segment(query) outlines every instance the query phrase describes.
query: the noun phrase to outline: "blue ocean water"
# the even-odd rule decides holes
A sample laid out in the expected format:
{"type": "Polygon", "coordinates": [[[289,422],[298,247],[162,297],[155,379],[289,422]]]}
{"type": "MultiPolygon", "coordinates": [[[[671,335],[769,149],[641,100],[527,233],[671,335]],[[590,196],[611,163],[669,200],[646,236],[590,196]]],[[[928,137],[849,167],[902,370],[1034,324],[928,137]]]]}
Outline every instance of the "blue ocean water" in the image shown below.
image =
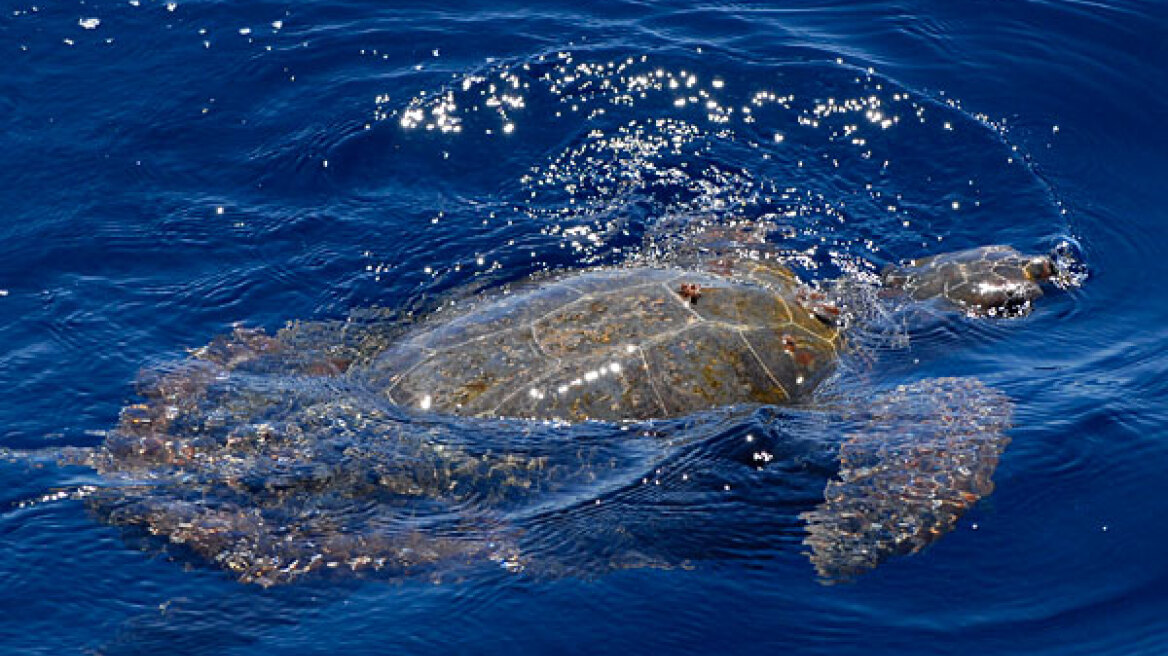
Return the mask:
{"type": "Polygon", "coordinates": [[[0,446],[18,450],[97,446],[135,396],[138,372],[171,364],[240,323],[274,332],[290,320],[341,320],[357,308],[427,308],[461,289],[493,289],[541,271],[621,262],[639,255],[643,239],[701,217],[768,218],[808,278],[823,279],[947,250],[1001,242],[1027,251],[1072,250],[1089,271],[1082,287],[1049,294],[1028,318],[989,322],[954,317],[910,335],[907,346],[879,352],[864,384],[872,389],[933,376],[976,376],[1015,401],[1013,438],[995,474],[996,489],[939,542],[842,585],[822,586],[803,553],[798,516],[821,496],[841,429],[810,416],[751,418],[642,471],[634,448],[625,466],[590,491],[619,510],[595,516],[553,496],[556,536],[586,545],[564,576],[536,577],[483,566],[437,584],[429,577],[324,579],[268,588],[240,583],[219,569],[100,521],[69,492],[103,482],[89,470],[0,460],[0,651],[7,653],[563,653],[657,651],[668,653],[1167,653],[1168,560],[1164,559],[1168,406],[1163,181],[1168,170],[1168,10],[1158,2],[863,2],[325,3],[122,0],[5,5],[0,21],[0,110],[6,118],[0,169],[0,446]],[[626,523],[638,548],[682,555],[684,567],[604,567],[606,528],[614,518],[626,523]],[[742,437],[763,432],[777,460],[760,471],[742,437]]]}

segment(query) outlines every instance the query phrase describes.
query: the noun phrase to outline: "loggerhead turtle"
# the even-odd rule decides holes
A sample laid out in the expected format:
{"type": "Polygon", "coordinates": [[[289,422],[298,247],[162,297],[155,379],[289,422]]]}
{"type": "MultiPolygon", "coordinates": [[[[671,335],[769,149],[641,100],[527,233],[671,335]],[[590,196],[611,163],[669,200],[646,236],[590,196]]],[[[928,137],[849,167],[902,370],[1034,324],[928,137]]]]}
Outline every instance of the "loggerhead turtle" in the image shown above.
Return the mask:
{"type": "MultiPolygon", "coordinates": [[[[57,459],[92,467],[110,483],[81,490],[102,519],[147,532],[232,572],[241,580],[271,585],[328,569],[409,571],[487,557],[517,569],[524,560],[493,507],[598,466],[619,467],[619,449],[582,452],[560,443],[544,449],[472,448],[458,437],[458,419],[499,422],[501,433],[520,431],[533,420],[632,422],[678,417],[722,407],[808,403],[847,345],[844,316],[827,296],[808,287],[778,261],[765,257],[714,256],[682,266],[643,266],[585,271],[522,286],[449,319],[439,314],[407,328],[353,330],[353,325],[295,324],[274,336],[241,328],[195,352],[186,364],[148,378],[141,391],[146,402],[128,407],[100,448],[57,453],[57,459]]],[[[826,484],[823,503],[804,514],[809,559],[825,582],[847,579],[894,555],[915,552],[949,530],[964,511],[992,489],[991,476],[1007,441],[1011,404],[1005,396],[972,379],[933,379],[874,395],[862,425],[840,447],[840,473],[826,484]]],[[[884,272],[881,292],[946,303],[977,316],[1023,315],[1058,272],[1051,256],[1026,256],[1007,246],[992,246],[920,259],[884,272]]]]}

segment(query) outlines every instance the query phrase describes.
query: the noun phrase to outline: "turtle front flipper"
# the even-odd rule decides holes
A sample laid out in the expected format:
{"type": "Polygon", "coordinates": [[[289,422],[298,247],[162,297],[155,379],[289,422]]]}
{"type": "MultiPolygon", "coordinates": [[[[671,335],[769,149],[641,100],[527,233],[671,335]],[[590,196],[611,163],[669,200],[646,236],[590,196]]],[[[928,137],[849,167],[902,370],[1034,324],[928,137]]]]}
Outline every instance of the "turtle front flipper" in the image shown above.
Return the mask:
{"type": "Polygon", "coordinates": [[[875,567],[891,556],[915,553],[953,529],[963,512],[994,489],[991,477],[1010,438],[1004,433],[1010,426],[1012,404],[1006,396],[974,379],[943,378],[926,380],[897,388],[876,397],[862,429],[850,435],[840,448],[840,474],[826,485],[823,504],[801,515],[807,525],[809,558],[824,583],[845,581],[875,567]]]}

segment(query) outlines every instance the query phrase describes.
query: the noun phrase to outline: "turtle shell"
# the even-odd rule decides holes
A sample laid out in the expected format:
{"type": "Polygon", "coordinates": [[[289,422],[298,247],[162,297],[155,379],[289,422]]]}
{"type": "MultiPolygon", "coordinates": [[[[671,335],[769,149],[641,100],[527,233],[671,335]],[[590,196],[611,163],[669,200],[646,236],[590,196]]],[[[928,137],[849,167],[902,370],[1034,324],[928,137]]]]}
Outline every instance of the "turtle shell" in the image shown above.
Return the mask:
{"type": "Polygon", "coordinates": [[[699,271],[647,267],[588,271],[529,287],[480,304],[450,320],[428,322],[383,353],[364,374],[396,404],[420,410],[464,415],[576,420],[628,420],[680,416],[709,408],[748,403],[782,404],[801,401],[832,370],[841,338],[829,319],[809,309],[808,293],[789,271],[772,263],[745,261],[699,271]]]}

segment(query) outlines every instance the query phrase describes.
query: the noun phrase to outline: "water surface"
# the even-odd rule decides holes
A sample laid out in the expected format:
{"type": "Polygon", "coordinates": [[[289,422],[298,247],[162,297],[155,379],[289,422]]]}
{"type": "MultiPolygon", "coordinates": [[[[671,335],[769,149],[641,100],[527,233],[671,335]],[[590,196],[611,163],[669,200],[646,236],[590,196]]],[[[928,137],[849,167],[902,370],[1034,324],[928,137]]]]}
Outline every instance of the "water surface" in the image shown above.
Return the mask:
{"type": "MultiPolygon", "coordinates": [[[[592,515],[561,499],[559,536],[586,536],[617,516],[636,528],[635,539],[686,559],[686,567],[580,567],[570,575],[540,578],[485,567],[440,586],[426,578],[323,580],[263,590],[101,523],[79,501],[45,496],[99,482],[85,470],[0,463],[0,649],[10,653],[298,653],[345,650],[358,653],[667,651],[701,653],[1161,653],[1168,644],[1163,479],[1166,403],[1164,207],[1168,16],[1159,3],[732,3],[448,4],[139,2],[9,3],[0,19],[3,197],[7,212],[0,240],[0,446],[16,449],[97,445],[135,395],[139,370],[167,366],[239,323],[274,331],[291,319],[340,320],[359,307],[428,308],[462,289],[494,289],[537,272],[623,262],[646,254],[641,244],[701,217],[767,218],[781,225],[780,244],[810,280],[868,272],[902,259],[994,242],[1040,252],[1063,245],[1083,259],[1091,275],[1082,288],[1048,296],[1028,318],[990,323],[953,317],[920,330],[903,349],[881,349],[858,390],[937,376],[976,376],[1015,400],[1013,437],[995,476],[997,490],[962,519],[956,531],[918,555],[892,560],[849,585],[822,586],[803,553],[797,514],[816,503],[842,429],[811,414],[759,415],[717,426],[700,445],[668,457],[625,449],[621,469],[578,497],[618,502],[617,515],[592,515]],[[746,435],[763,435],[776,460],[759,472],[746,435]]],[[[603,534],[578,552],[586,566],[605,546],[603,534]]]]}

